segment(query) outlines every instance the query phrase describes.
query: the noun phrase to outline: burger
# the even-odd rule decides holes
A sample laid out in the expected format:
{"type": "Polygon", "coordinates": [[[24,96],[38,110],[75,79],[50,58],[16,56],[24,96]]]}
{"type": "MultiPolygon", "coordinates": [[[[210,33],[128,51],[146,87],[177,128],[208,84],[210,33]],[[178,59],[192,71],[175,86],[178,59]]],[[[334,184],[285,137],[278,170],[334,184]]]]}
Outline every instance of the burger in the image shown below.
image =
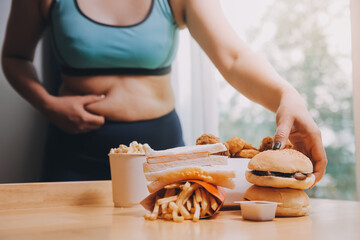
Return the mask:
{"type": "Polygon", "coordinates": [[[310,159],[300,152],[292,149],[285,149],[283,150],[269,150],[259,153],[249,161],[248,169],[245,174],[247,181],[259,186],[281,188],[306,189],[312,186],[315,181],[315,177],[313,173],[313,166],[310,159]]]}
{"type": "Polygon", "coordinates": [[[282,203],[277,206],[275,215],[279,217],[290,217],[301,216],[305,215],[310,212],[311,208],[310,204],[310,200],[307,194],[302,190],[297,189],[281,188],[261,187],[253,185],[246,191],[244,195],[244,199],[250,201],[268,201],[282,203]]]}

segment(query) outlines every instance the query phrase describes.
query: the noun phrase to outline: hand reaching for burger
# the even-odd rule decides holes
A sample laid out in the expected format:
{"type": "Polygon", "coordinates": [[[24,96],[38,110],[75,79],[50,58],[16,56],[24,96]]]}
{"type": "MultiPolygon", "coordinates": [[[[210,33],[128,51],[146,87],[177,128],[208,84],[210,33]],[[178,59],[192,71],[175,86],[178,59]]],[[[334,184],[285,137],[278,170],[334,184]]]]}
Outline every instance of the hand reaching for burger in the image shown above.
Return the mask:
{"type": "Polygon", "coordinates": [[[307,110],[300,96],[297,92],[291,92],[283,95],[276,113],[277,130],[274,137],[274,149],[282,149],[285,145],[288,138],[294,145],[294,149],[295,149],[303,153],[311,159],[314,167],[315,182],[312,187],[324,176],[327,163],[327,157],[322,143],[321,134],[319,129],[307,110]]]}

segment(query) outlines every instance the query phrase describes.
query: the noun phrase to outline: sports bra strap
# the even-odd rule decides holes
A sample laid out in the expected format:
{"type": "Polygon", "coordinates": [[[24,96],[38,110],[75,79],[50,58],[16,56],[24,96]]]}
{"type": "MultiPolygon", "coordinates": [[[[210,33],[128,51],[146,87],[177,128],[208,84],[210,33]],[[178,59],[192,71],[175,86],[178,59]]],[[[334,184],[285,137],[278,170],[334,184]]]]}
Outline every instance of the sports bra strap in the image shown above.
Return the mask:
{"type": "Polygon", "coordinates": [[[175,24],[175,22],[172,9],[169,0],[155,0],[158,1],[159,5],[160,6],[163,13],[166,18],[171,22],[175,24]]]}

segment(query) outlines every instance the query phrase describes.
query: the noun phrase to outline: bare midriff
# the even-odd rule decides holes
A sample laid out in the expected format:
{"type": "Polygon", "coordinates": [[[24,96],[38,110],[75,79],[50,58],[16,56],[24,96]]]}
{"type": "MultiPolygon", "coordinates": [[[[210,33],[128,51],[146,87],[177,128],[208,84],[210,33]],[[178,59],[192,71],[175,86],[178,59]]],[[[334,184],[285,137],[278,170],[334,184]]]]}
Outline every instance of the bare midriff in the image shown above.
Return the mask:
{"type": "Polygon", "coordinates": [[[74,95],[90,95],[88,94],[105,95],[104,99],[97,102],[86,105],[86,111],[103,116],[107,119],[114,121],[134,121],[154,119],[165,115],[174,109],[174,96],[172,90],[170,79],[170,74],[159,76],[95,76],[77,77],[62,75],[63,83],[59,92],[59,96],[74,95]]]}

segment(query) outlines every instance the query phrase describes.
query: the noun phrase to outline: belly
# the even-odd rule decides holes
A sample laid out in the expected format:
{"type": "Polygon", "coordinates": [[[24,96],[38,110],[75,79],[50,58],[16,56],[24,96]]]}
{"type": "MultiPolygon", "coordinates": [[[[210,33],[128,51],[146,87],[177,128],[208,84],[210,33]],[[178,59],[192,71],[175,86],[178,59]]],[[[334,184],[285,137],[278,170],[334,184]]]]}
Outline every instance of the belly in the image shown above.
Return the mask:
{"type": "Polygon", "coordinates": [[[114,121],[135,121],[152,119],[163,116],[171,111],[174,107],[174,97],[172,91],[169,74],[162,76],[103,76],[81,77],[75,77],[63,76],[63,84],[58,95],[84,95],[93,94],[100,95],[102,94],[106,97],[102,100],[85,106],[86,110],[92,113],[104,116],[106,119],[114,121]]]}

